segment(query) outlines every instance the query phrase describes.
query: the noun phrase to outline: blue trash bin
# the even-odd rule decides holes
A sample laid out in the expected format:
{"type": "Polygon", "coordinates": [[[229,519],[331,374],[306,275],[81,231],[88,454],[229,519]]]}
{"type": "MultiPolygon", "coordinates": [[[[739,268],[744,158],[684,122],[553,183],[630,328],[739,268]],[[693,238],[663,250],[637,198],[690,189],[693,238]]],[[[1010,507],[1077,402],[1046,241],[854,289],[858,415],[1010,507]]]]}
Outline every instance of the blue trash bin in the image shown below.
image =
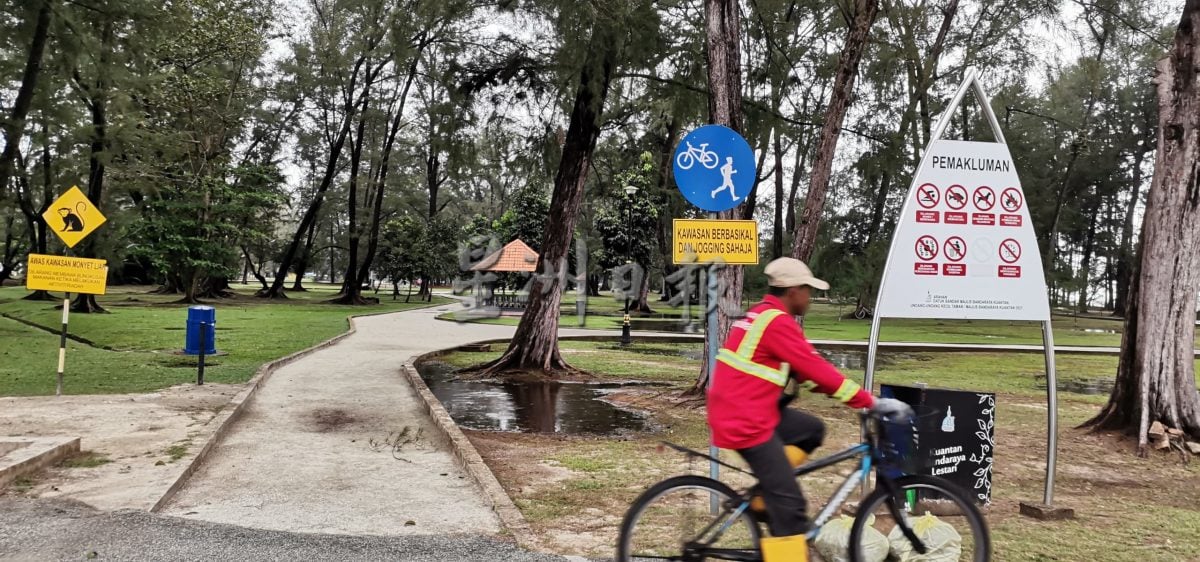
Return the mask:
{"type": "Polygon", "coordinates": [[[209,355],[216,353],[215,342],[215,308],[208,306],[191,306],[188,310],[188,315],[186,325],[186,333],[184,353],[188,355],[199,355],[201,351],[201,335],[203,329],[204,354],[209,355]]]}

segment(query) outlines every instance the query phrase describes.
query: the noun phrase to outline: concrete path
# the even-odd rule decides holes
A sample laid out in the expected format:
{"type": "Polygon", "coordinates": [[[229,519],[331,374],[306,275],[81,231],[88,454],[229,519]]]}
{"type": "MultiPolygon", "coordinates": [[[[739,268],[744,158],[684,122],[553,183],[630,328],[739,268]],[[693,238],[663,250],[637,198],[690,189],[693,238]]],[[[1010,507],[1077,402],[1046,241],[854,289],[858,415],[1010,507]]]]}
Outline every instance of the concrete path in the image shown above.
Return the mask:
{"type": "Polygon", "coordinates": [[[113,561],[150,560],[166,562],[207,560],[230,561],[331,561],[396,560],[410,562],[566,562],[582,560],[577,557],[561,557],[521,551],[510,543],[486,537],[470,536],[429,536],[373,537],[294,533],[246,528],[151,514],[140,510],[97,511],[80,503],[61,500],[27,500],[0,498],[0,561],[113,561]]]}
{"type": "MultiPolygon", "coordinates": [[[[258,392],[244,418],[228,434],[216,452],[166,508],[163,513],[202,520],[273,530],[361,535],[493,534],[501,530],[497,518],[437,435],[411,387],[399,372],[402,363],[414,355],[479,340],[511,337],[514,327],[479,324],[459,324],[438,320],[434,316],[453,308],[449,305],[356,319],[357,333],[275,372],[258,392]]],[[[562,335],[598,333],[590,331],[564,329],[562,335]]]]}

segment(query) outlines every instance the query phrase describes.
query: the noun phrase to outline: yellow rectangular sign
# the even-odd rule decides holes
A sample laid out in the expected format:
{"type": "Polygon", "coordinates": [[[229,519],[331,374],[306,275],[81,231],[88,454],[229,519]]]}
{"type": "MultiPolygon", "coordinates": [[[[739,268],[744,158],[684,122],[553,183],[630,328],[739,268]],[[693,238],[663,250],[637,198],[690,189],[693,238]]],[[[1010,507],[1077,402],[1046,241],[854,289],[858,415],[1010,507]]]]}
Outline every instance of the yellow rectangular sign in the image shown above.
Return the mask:
{"type": "Polygon", "coordinates": [[[733,265],[756,265],[759,260],[759,243],[756,220],[727,220],[673,219],[672,253],[674,265],[697,263],[721,263],[733,265]]]}
{"type": "Polygon", "coordinates": [[[26,287],[30,290],[40,290],[90,294],[105,294],[107,274],[106,260],[67,257],[50,255],[29,254],[26,272],[26,287]]]}

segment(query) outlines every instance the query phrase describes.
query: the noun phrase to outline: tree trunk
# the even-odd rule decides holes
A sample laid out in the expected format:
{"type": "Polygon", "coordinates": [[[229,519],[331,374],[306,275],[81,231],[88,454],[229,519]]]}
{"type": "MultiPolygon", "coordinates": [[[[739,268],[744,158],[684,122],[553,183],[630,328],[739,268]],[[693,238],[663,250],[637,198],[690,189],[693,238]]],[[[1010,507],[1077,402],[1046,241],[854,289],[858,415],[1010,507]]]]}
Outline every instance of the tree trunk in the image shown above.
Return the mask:
{"type": "Polygon", "coordinates": [[[328,302],[336,304],[361,305],[369,303],[361,297],[362,280],[358,276],[358,254],[360,242],[360,234],[357,216],[359,175],[368,109],[371,80],[367,79],[364,92],[364,97],[357,128],[352,143],[347,202],[348,218],[347,240],[348,244],[348,260],[342,294],[328,302]]]}
{"type": "Polygon", "coordinates": [[[578,86],[553,191],[549,215],[546,221],[537,271],[544,273],[535,277],[530,287],[529,304],[505,353],[485,367],[484,373],[493,374],[512,369],[532,369],[547,373],[570,369],[558,349],[558,325],[563,287],[567,276],[567,258],[583,196],[591,158],[601,131],[601,117],[620,47],[619,40],[604,22],[597,21],[594,25],[589,49],[579,76],[578,86]]]}
{"type": "Polygon", "coordinates": [[[794,168],[787,200],[785,222],[785,233],[789,233],[794,232],[796,225],[796,217],[795,206],[798,193],[798,189],[804,176],[802,171],[807,162],[808,150],[810,145],[808,140],[810,136],[802,133],[800,139],[797,143],[794,168]]]}
{"type": "MultiPolygon", "coordinates": [[[[661,138],[659,149],[659,164],[657,178],[656,193],[667,194],[669,180],[672,169],[672,157],[679,131],[679,121],[677,117],[672,115],[667,123],[665,136],[661,138]]],[[[657,245],[662,261],[664,278],[670,276],[675,270],[670,243],[670,231],[671,212],[664,211],[659,213],[659,218],[656,233],[657,245]]],[[[593,296],[592,290],[593,286],[589,278],[587,285],[587,295],[593,296]]],[[[664,291],[664,300],[669,299],[669,294],[664,291]]],[[[669,202],[665,209],[670,209],[669,202]]]]}
{"type": "Polygon", "coordinates": [[[1197,84],[1196,47],[1200,40],[1200,0],[1187,0],[1169,57],[1158,63],[1159,128],[1155,172],[1149,193],[1140,242],[1140,260],[1130,292],[1130,301],[1116,383],[1109,401],[1101,413],[1085,424],[1098,429],[1124,430],[1136,435],[1139,455],[1148,454],[1148,430],[1154,420],[1184,431],[1194,439],[1200,439],[1200,392],[1196,390],[1194,344],[1197,292],[1200,287],[1200,194],[1195,183],[1200,162],[1200,91],[1197,84]]]}
{"type": "Polygon", "coordinates": [[[1084,209],[1090,214],[1087,233],[1086,231],[1080,270],[1081,281],[1079,297],[1077,303],[1077,312],[1082,313],[1088,312],[1089,292],[1089,286],[1091,274],[1092,260],[1094,251],[1098,214],[1099,214],[1098,203],[1084,209]]]}
{"type": "MultiPolygon", "coordinates": [[[[1038,242],[1043,251],[1043,263],[1048,276],[1055,268],[1058,228],[1064,206],[1071,195],[1071,179],[1079,157],[1084,150],[1086,142],[1085,137],[1089,132],[1089,127],[1099,96],[1099,87],[1098,80],[1092,80],[1089,85],[1088,98],[1077,134],[1071,145],[1065,170],[1056,196],[1052,214],[1048,224],[1038,242]]],[[[1104,18],[1105,23],[1097,38],[1097,52],[1095,60],[1098,65],[1102,64],[1110,36],[1107,22],[1109,18],[1104,18]]]]}
{"type": "Polygon", "coordinates": [[[43,0],[36,17],[31,44],[18,91],[8,118],[0,123],[0,129],[3,133],[5,144],[0,156],[0,194],[7,193],[16,157],[25,128],[25,120],[32,103],[48,36],[48,30],[51,17],[51,0],[43,0]]]}
{"type": "MultiPolygon", "coordinates": [[[[350,133],[356,110],[362,99],[348,100],[344,105],[344,116],[330,150],[322,180],[314,194],[312,202],[302,217],[297,229],[279,261],[277,273],[271,286],[267,291],[259,292],[258,296],[266,298],[286,298],[284,287],[287,275],[296,256],[300,243],[311,223],[317,219],[317,214],[326,193],[338,173],[338,162],[346,140],[350,133]]],[[[351,73],[347,91],[352,92],[356,89],[356,82],[365,60],[365,55],[356,60],[351,73]]],[[[331,259],[331,283],[333,278],[332,257],[331,259]]]]}
{"type": "MultiPolygon", "coordinates": [[[[113,22],[105,22],[102,29],[101,40],[101,49],[95,82],[84,89],[88,95],[93,128],[90,147],[89,162],[88,198],[99,211],[103,206],[103,197],[106,151],[108,147],[107,130],[107,101],[109,85],[106,74],[112,46],[113,22]]],[[[94,295],[81,294],[76,297],[71,306],[71,312],[82,313],[101,313],[107,311],[97,303],[94,295]]],[[[87,238],[82,253],[83,257],[96,258],[96,236],[87,238]]]]}
{"type": "Polygon", "coordinates": [[[5,230],[4,249],[3,254],[0,258],[0,286],[3,286],[3,282],[10,278],[12,273],[15,269],[18,258],[22,251],[13,234],[15,217],[14,215],[8,214],[5,220],[5,230]]]}
{"type": "Polygon", "coordinates": [[[651,275],[649,270],[645,270],[641,277],[636,300],[633,304],[632,310],[640,314],[653,314],[654,310],[650,306],[648,300],[650,289],[650,279],[651,275]]]}
{"type": "Polygon", "coordinates": [[[878,10],[878,0],[856,0],[854,18],[838,61],[833,88],[820,135],[817,141],[816,152],[805,205],[795,229],[792,257],[805,261],[810,259],[814,250],[827,194],[834,156],[842,125],[852,96],[859,63],[866,46],[868,35],[878,10]]]}
{"type": "MultiPolygon", "coordinates": [[[[709,106],[710,120],[713,124],[724,125],[741,134],[743,127],[739,5],[737,0],[705,0],[706,34],[706,57],[708,65],[709,106]]],[[[711,268],[716,271],[718,287],[716,338],[722,342],[727,338],[733,319],[729,312],[740,310],[744,279],[744,269],[741,265],[711,268]]],[[[707,385],[711,360],[709,356],[709,346],[705,346],[705,358],[698,377],[689,394],[703,394],[707,385]]],[[[736,219],[743,218],[742,212],[737,208],[716,214],[718,219],[736,219]]]]}
{"type": "Polygon", "coordinates": [[[294,270],[295,278],[292,287],[288,290],[293,291],[303,292],[308,290],[303,285],[303,280],[312,259],[312,248],[316,233],[317,221],[313,221],[310,225],[306,237],[304,248],[299,257],[294,270]]]}
{"type": "Polygon", "coordinates": [[[784,199],[785,195],[783,173],[783,149],[779,131],[775,130],[773,146],[775,173],[774,181],[775,193],[775,201],[772,249],[772,258],[776,259],[784,255],[784,207],[786,203],[784,199]]]}
{"type": "MultiPolygon", "coordinates": [[[[18,193],[18,205],[26,221],[30,253],[47,254],[47,226],[41,215],[48,209],[53,200],[53,190],[52,171],[47,127],[43,125],[46,141],[42,146],[41,162],[42,178],[42,196],[41,203],[35,206],[32,190],[32,182],[27,181],[23,184],[18,185],[22,188],[18,193]]],[[[48,291],[38,290],[26,295],[22,300],[45,301],[59,301],[57,297],[52,296],[48,291]]]]}
{"type": "Polygon", "coordinates": [[[1132,239],[1133,229],[1133,221],[1140,195],[1140,188],[1142,181],[1142,166],[1144,158],[1151,148],[1150,143],[1146,143],[1134,154],[1134,163],[1130,194],[1122,221],[1122,230],[1117,263],[1116,267],[1117,285],[1114,310],[1114,315],[1123,317],[1127,316],[1128,293],[1135,267],[1132,239]]]}
{"type": "Polygon", "coordinates": [[[378,250],[379,234],[382,216],[384,196],[387,185],[386,181],[390,170],[390,156],[394,148],[395,140],[402,126],[407,97],[416,76],[420,52],[425,48],[423,43],[413,58],[408,70],[408,76],[399,97],[393,118],[389,126],[382,150],[382,155],[380,161],[379,170],[374,182],[374,198],[368,247],[358,273],[358,280],[368,279],[370,270],[378,250]]]}
{"type": "Polygon", "coordinates": [[[262,286],[262,290],[267,290],[269,286],[267,281],[261,272],[261,263],[258,267],[254,266],[252,258],[250,253],[245,245],[242,245],[241,247],[245,260],[246,267],[244,268],[243,275],[243,283],[245,283],[245,274],[248,269],[253,274],[255,278],[262,286]]]}

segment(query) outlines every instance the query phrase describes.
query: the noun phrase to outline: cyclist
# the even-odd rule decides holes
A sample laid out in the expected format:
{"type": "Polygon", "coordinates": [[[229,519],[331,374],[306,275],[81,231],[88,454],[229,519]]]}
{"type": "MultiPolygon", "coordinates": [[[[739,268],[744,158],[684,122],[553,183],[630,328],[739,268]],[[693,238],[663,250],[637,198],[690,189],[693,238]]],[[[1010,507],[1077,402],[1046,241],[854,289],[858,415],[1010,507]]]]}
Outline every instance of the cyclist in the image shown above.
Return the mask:
{"type": "Polygon", "coordinates": [[[708,421],[715,446],[735,450],[744,458],[761,485],[762,500],[751,503],[758,510],[764,501],[772,537],[761,540],[764,562],[793,562],[807,560],[807,543],[804,536],[810,529],[805,500],[793,471],[822,443],[826,428],[818,417],[792,409],[778,407],[790,375],[798,381],[801,387],[827,394],[853,408],[869,408],[880,415],[905,417],[912,412],[908,405],[895,399],[877,398],[840,374],[835,367],[823,359],[808,342],[793,316],[802,316],[809,308],[811,289],[828,290],[828,283],[814,277],[804,262],[791,258],[779,258],[766,265],[769,293],[734,324],[719,354],[707,397],[708,421]]]}

